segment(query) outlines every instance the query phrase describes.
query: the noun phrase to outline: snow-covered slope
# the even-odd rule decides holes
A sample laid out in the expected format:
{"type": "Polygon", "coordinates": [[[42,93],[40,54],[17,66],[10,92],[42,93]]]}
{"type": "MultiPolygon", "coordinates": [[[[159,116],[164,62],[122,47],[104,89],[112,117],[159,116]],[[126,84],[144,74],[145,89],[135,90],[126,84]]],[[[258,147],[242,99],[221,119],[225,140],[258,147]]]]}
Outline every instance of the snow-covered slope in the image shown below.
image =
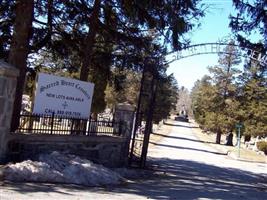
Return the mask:
{"type": "Polygon", "coordinates": [[[40,155],[39,161],[35,161],[27,160],[20,163],[12,164],[8,164],[5,168],[4,172],[4,176],[6,180],[17,181],[30,181],[39,182],[62,183],[69,183],[93,186],[105,185],[118,184],[122,183],[124,180],[119,174],[101,165],[95,164],[89,160],[83,159],[77,156],[64,154],[57,152],[52,152],[54,153],[40,155]]]}

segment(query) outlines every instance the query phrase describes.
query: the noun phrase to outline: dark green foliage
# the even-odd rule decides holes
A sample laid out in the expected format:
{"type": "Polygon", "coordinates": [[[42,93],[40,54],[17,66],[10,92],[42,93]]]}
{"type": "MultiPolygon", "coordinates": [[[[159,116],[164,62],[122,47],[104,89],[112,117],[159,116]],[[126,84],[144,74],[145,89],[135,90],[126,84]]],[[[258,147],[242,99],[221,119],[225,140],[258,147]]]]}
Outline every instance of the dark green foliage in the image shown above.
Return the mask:
{"type": "Polygon", "coordinates": [[[155,106],[155,109],[153,119],[155,123],[157,123],[163,119],[166,119],[170,114],[170,112],[176,108],[176,104],[178,99],[178,85],[176,80],[173,75],[172,73],[171,75],[159,78],[158,82],[155,106]]]}
{"type": "Polygon", "coordinates": [[[267,142],[265,141],[261,141],[257,142],[257,147],[259,150],[264,152],[266,156],[267,154],[267,142]]]}
{"type": "MultiPolygon", "coordinates": [[[[244,70],[243,74],[239,78],[239,95],[238,99],[240,103],[240,109],[237,113],[240,120],[244,121],[245,127],[245,134],[252,136],[267,136],[267,65],[251,59],[245,63],[244,70]]],[[[253,44],[239,35],[239,38],[242,46],[247,46],[254,51],[261,52],[261,54],[266,56],[267,34],[266,30],[267,30],[266,20],[267,20],[266,8],[267,2],[262,0],[257,0],[257,1],[244,3],[243,1],[235,1],[235,6],[239,9],[241,17],[243,17],[243,21],[236,21],[236,24],[234,24],[232,19],[232,24],[233,29],[241,33],[250,33],[254,31],[259,30],[264,39],[263,41],[256,44],[253,44]]]]}
{"type": "Polygon", "coordinates": [[[234,5],[238,11],[237,15],[235,16],[231,16],[231,21],[230,25],[235,32],[240,33],[239,37],[238,37],[240,41],[246,41],[246,37],[245,39],[242,35],[242,33],[244,33],[248,35],[253,33],[253,31],[259,31],[259,32],[263,37],[265,47],[267,47],[267,12],[266,13],[267,1],[265,0],[257,0],[253,1],[241,0],[233,0],[234,5]]]}
{"type": "Polygon", "coordinates": [[[248,67],[247,65],[244,72],[239,78],[239,95],[238,99],[240,103],[240,108],[237,114],[240,120],[244,121],[245,129],[245,134],[255,136],[265,136],[267,133],[267,78],[262,71],[261,67],[255,63],[251,62],[248,67]]]}
{"type": "Polygon", "coordinates": [[[117,103],[129,102],[128,103],[136,106],[137,102],[138,94],[140,88],[141,74],[132,70],[127,69],[121,70],[115,69],[113,70],[112,71],[112,76],[119,77],[121,77],[121,80],[118,80],[118,78],[113,78],[109,83],[108,87],[107,87],[105,92],[106,96],[106,102],[108,106],[108,107],[113,109],[117,103]],[[118,87],[119,84],[120,90],[118,87]]]}
{"type": "MultiPolygon", "coordinates": [[[[49,0],[39,0],[35,2],[33,25],[31,43],[31,52],[36,52],[45,47],[51,52],[56,52],[65,58],[70,54],[73,49],[83,51],[82,46],[87,45],[85,41],[93,22],[91,21],[97,21],[97,31],[94,38],[98,35],[105,35],[109,37],[109,42],[116,44],[121,49],[121,44],[125,47],[133,47],[146,48],[147,32],[153,31],[158,35],[162,36],[167,44],[172,43],[174,48],[179,49],[189,41],[183,39],[182,35],[190,30],[199,23],[197,21],[204,14],[201,6],[198,0],[174,1],[136,1],[120,0],[116,1],[110,0],[104,1],[100,1],[100,14],[93,19],[90,18],[92,17],[94,1],[71,1],[49,0]]],[[[6,19],[1,21],[0,28],[2,34],[0,37],[2,43],[1,47],[5,48],[1,53],[7,55],[10,42],[14,19],[14,10],[15,0],[11,1],[3,0],[0,7],[0,13],[1,19],[6,19]]],[[[98,43],[93,43],[94,47],[98,43]]]]}
{"type": "MultiPolygon", "coordinates": [[[[119,72],[114,69],[113,74],[119,73],[125,77],[124,81],[120,83],[122,90],[116,90],[115,87],[116,87],[114,83],[110,83],[107,88],[105,92],[106,98],[106,102],[109,108],[113,108],[118,103],[127,102],[136,106],[139,94],[141,78],[141,74],[130,70],[124,70],[119,72]]],[[[154,122],[158,122],[163,119],[169,116],[171,110],[175,108],[177,100],[178,92],[178,88],[177,83],[173,76],[173,75],[168,76],[165,74],[160,76],[157,82],[157,89],[156,98],[155,109],[153,117],[154,122]]],[[[142,113],[146,113],[147,111],[148,104],[150,91],[149,88],[150,85],[148,85],[148,90],[143,91],[146,94],[141,97],[143,102],[141,106],[142,113]]]]}
{"type": "MultiPolygon", "coordinates": [[[[97,92],[94,96],[93,110],[98,113],[105,108],[104,93],[108,80],[112,82],[111,69],[116,68],[123,70],[127,68],[139,72],[144,66],[146,59],[152,59],[156,63],[155,58],[164,57],[167,48],[179,49],[188,44],[188,39],[184,39],[184,33],[190,31],[194,26],[198,25],[198,20],[203,14],[202,8],[198,0],[172,1],[173,0],[161,1],[100,0],[91,1],[75,0],[66,1],[56,0],[42,0],[34,1],[25,1],[26,2],[32,2],[34,7],[33,12],[28,13],[31,17],[31,23],[26,30],[19,32],[21,34],[27,33],[27,44],[23,45],[26,49],[24,59],[20,63],[29,63],[21,66],[23,73],[18,82],[20,93],[16,95],[17,106],[16,110],[19,112],[20,103],[25,77],[26,67],[33,68],[34,73],[41,71],[46,71],[53,73],[63,74],[86,81],[90,80],[95,83],[97,92]],[[160,43],[164,38],[164,43],[160,43]]],[[[16,0],[10,1],[2,0],[0,7],[0,57],[6,59],[10,51],[11,39],[15,37],[14,24],[15,19],[19,20],[15,15],[15,4],[22,1],[16,0]]],[[[116,77],[116,93],[123,89],[123,77],[116,77]]],[[[160,74],[165,74],[166,68],[161,64],[156,70],[160,74]]],[[[32,87],[31,83],[27,85],[27,94],[32,87]]],[[[11,57],[16,58],[19,53],[11,57]]],[[[12,64],[14,59],[8,60],[12,64]]],[[[21,20],[27,19],[22,17],[21,20]]]]}
{"type": "Polygon", "coordinates": [[[220,138],[222,133],[232,132],[235,126],[236,120],[235,112],[238,110],[239,103],[237,102],[235,97],[237,89],[235,82],[235,77],[239,72],[234,66],[241,62],[238,56],[237,48],[230,43],[225,49],[226,54],[219,55],[218,66],[209,67],[209,71],[211,75],[211,77],[206,76],[195,86],[192,93],[193,103],[193,109],[196,120],[201,124],[204,128],[217,133],[216,143],[220,143],[220,138]]]}
{"type": "Polygon", "coordinates": [[[3,0],[1,1],[0,10],[0,19],[1,17],[0,26],[0,59],[2,59],[7,60],[10,46],[11,43],[13,26],[15,18],[15,2],[13,1],[7,0],[3,0]]]}
{"type": "Polygon", "coordinates": [[[267,136],[267,86],[266,67],[251,59],[245,65],[242,73],[226,63],[236,63],[233,61],[238,61],[238,56],[230,62],[221,62],[223,61],[232,60],[227,56],[220,58],[219,61],[220,65],[213,67],[210,71],[212,75],[211,77],[206,76],[200,81],[196,82],[192,92],[193,106],[194,115],[196,120],[204,129],[219,133],[227,133],[235,129],[235,124],[242,122],[244,126],[242,129],[243,134],[247,136],[267,136]]]}

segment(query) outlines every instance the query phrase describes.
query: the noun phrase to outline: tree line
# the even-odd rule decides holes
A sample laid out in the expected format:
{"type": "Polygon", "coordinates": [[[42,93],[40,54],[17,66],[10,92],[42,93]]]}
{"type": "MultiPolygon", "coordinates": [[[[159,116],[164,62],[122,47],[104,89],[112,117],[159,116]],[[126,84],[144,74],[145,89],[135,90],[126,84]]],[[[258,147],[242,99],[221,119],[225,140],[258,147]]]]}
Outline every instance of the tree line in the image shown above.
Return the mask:
{"type": "MultiPolygon", "coordinates": [[[[196,82],[191,94],[192,100],[192,107],[195,119],[200,125],[204,129],[217,133],[216,139],[216,143],[220,143],[222,134],[232,132],[236,129],[236,124],[243,124],[242,132],[247,138],[259,136],[267,136],[267,68],[266,64],[253,59],[247,58],[242,68],[239,68],[241,61],[239,49],[232,44],[236,43],[232,40],[225,49],[226,54],[219,54],[218,64],[209,68],[210,75],[206,75],[200,80],[196,82]]],[[[230,26],[235,34],[240,46],[249,48],[266,56],[267,40],[267,14],[266,10],[267,2],[262,0],[252,2],[239,0],[233,0],[234,5],[239,12],[234,16],[230,16],[231,21],[230,26]],[[250,42],[247,37],[254,34],[257,30],[263,39],[256,43],[250,42]]]]}
{"type": "MultiPolygon", "coordinates": [[[[111,86],[119,93],[125,79],[122,71],[129,70],[139,72],[143,69],[145,61],[149,59],[158,72],[162,87],[170,87],[163,84],[172,85],[172,78],[166,75],[166,67],[164,57],[167,48],[180,49],[190,41],[184,37],[185,33],[193,29],[198,23],[198,19],[204,15],[202,7],[199,0],[165,1],[136,0],[138,1],[124,0],[71,0],[67,1],[55,0],[2,0],[0,8],[0,57],[20,70],[12,120],[11,129],[15,130],[18,126],[22,95],[24,91],[25,80],[34,80],[36,74],[40,71],[46,71],[50,73],[59,73],[85,81],[90,81],[95,83],[96,92],[93,98],[93,112],[100,112],[106,106],[105,93],[107,86],[111,86]]],[[[32,85],[27,83],[26,90],[30,90],[27,86],[32,85]]]]}
{"type": "MultiPolygon", "coordinates": [[[[169,50],[178,50],[188,45],[191,41],[185,34],[200,26],[199,19],[203,16],[207,5],[199,0],[180,0],[176,1],[168,0],[164,1],[158,0],[153,1],[149,0],[70,0],[66,1],[56,0],[2,0],[0,7],[0,58],[5,60],[20,70],[12,119],[11,129],[15,130],[18,126],[22,95],[25,89],[29,94],[36,75],[39,71],[46,71],[50,73],[56,73],[86,81],[94,82],[97,92],[93,98],[93,111],[97,113],[102,111],[108,103],[122,101],[136,101],[136,89],[129,90],[135,97],[128,98],[131,95],[121,95],[126,87],[135,87],[125,81],[130,77],[124,73],[129,71],[133,76],[139,76],[146,63],[150,63],[150,67],[157,71],[159,82],[159,89],[162,95],[158,95],[158,119],[166,115],[175,100],[177,84],[173,77],[166,75],[165,53],[169,50]],[[112,100],[108,94],[116,94],[112,100]]],[[[235,16],[231,16],[231,25],[237,33],[242,30],[248,33],[252,32],[255,28],[259,28],[261,34],[266,35],[266,1],[258,0],[251,4],[245,1],[232,0],[239,13],[235,16]]],[[[242,34],[237,34],[238,40],[245,45],[254,45],[245,39],[242,34]]]]}
{"type": "Polygon", "coordinates": [[[217,133],[216,143],[220,143],[221,134],[235,131],[237,123],[242,123],[244,127],[243,134],[250,136],[267,136],[267,82],[266,69],[256,61],[250,60],[246,63],[243,70],[239,69],[237,66],[241,61],[237,47],[229,45],[225,50],[227,54],[219,55],[218,65],[210,67],[209,68],[210,75],[206,75],[200,80],[196,82],[192,90],[192,107],[196,121],[205,129],[217,133]]]}

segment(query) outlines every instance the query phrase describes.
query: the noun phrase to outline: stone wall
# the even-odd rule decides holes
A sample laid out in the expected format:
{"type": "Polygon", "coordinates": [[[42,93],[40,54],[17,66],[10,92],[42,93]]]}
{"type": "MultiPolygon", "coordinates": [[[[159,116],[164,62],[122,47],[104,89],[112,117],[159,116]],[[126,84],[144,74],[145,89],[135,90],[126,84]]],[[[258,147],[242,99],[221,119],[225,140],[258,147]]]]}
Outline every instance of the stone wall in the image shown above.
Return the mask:
{"type": "Polygon", "coordinates": [[[16,69],[10,65],[0,60],[0,163],[4,162],[6,158],[7,144],[7,137],[9,133],[13,107],[13,103],[15,94],[16,86],[16,77],[17,77],[19,73],[17,69],[16,69]]]}
{"type": "Polygon", "coordinates": [[[92,136],[54,135],[21,134],[19,133],[10,133],[10,128],[16,84],[16,78],[19,73],[17,69],[0,60],[0,164],[9,161],[21,161],[27,159],[37,160],[38,156],[43,153],[48,153],[53,151],[57,151],[69,153],[86,158],[100,164],[110,167],[119,167],[127,165],[128,161],[129,146],[131,135],[132,125],[134,113],[134,109],[131,105],[125,104],[118,105],[114,117],[115,121],[121,122],[122,126],[113,128],[122,130],[122,135],[114,136],[92,136]]]}
{"type": "Polygon", "coordinates": [[[49,153],[55,151],[64,152],[82,157],[90,160],[96,163],[102,164],[108,167],[121,167],[126,165],[127,160],[125,157],[125,144],[126,140],[122,137],[100,136],[89,136],[54,135],[18,134],[13,133],[9,135],[8,152],[8,156],[11,161],[20,161],[28,159],[37,160],[39,155],[43,153],[49,153]]]}
{"type": "Polygon", "coordinates": [[[13,133],[8,134],[8,141],[7,149],[9,161],[20,161],[28,159],[37,160],[40,154],[56,151],[72,154],[88,159],[96,163],[104,165],[108,167],[122,167],[128,164],[128,158],[132,127],[133,125],[134,109],[131,105],[125,104],[121,104],[116,107],[116,110],[114,116],[114,120],[121,123],[115,123],[119,127],[114,127],[114,129],[121,129],[122,135],[113,136],[90,136],[68,135],[48,135],[44,134],[42,135],[26,133],[27,134],[13,133]]]}

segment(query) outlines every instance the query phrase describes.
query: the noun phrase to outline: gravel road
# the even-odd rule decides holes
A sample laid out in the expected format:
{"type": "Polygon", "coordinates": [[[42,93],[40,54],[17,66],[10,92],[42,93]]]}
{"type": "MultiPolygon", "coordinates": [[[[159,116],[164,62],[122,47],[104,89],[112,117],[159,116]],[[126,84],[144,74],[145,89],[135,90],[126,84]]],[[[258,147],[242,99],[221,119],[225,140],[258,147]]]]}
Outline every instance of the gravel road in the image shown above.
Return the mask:
{"type": "Polygon", "coordinates": [[[148,166],[156,172],[153,176],[148,177],[132,181],[120,186],[100,188],[96,187],[91,188],[71,185],[25,183],[21,184],[9,183],[0,184],[0,200],[13,199],[56,199],[60,200],[67,199],[102,199],[130,200],[145,199],[179,199],[183,200],[190,199],[202,200],[207,199],[214,199],[218,200],[222,199],[243,200],[267,200],[267,165],[260,163],[253,163],[235,160],[228,157],[225,152],[219,152],[203,142],[198,140],[193,134],[194,128],[189,123],[177,122],[172,122],[172,131],[168,136],[164,135],[163,140],[155,144],[153,148],[149,150],[148,166]]]}

